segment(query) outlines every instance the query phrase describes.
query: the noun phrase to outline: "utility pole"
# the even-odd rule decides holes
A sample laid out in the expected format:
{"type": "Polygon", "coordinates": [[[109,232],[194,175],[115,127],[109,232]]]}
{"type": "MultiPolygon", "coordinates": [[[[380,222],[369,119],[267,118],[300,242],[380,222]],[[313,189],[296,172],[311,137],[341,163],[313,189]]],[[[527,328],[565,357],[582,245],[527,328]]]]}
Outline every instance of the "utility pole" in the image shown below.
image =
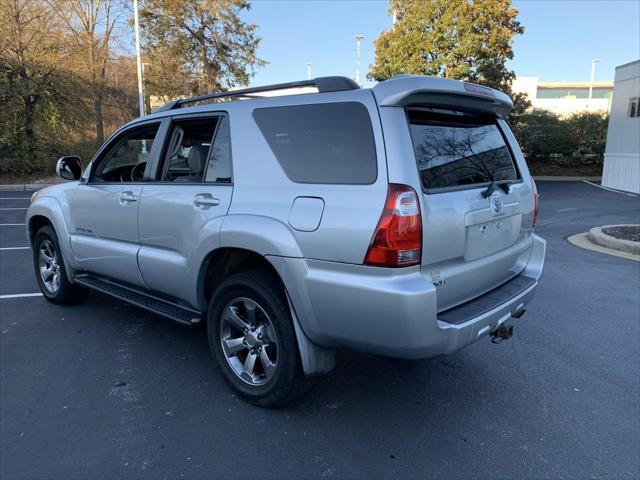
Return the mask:
{"type": "Polygon", "coordinates": [[[310,63],[306,63],[307,71],[307,79],[310,80],[311,80],[312,76],[311,75],[311,68],[312,64],[310,63]]]}
{"type": "Polygon", "coordinates": [[[360,44],[364,36],[360,35],[356,35],[355,37],[356,43],[356,67],[355,82],[360,85],[360,44]]]}
{"type": "Polygon", "coordinates": [[[591,72],[589,91],[587,109],[590,107],[592,99],[592,93],[595,74],[595,70],[597,62],[598,63],[602,61],[599,59],[592,59],[591,72]]]}
{"type": "Polygon", "coordinates": [[[138,89],[140,117],[145,116],[145,103],[144,98],[141,55],[140,44],[139,26],[138,9],[138,0],[133,0],[134,10],[134,19],[135,41],[137,64],[138,89]]]}

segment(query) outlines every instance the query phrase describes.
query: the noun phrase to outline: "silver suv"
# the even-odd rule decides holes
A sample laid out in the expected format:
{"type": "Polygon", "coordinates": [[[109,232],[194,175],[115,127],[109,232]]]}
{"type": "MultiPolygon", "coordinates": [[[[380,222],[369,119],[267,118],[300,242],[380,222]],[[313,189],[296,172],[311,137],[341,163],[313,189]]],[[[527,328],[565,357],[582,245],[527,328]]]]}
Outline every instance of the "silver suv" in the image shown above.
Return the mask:
{"type": "Polygon", "coordinates": [[[38,282],[46,299],[59,304],[79,302],[92,288],[187,325],[205,323],[212,355],[229,384],[250,402],[266,406],[279,405],[304,392],[312,377],[333,369],[336,349],[345,348],[394,357],[415,359],[451,353],[489,334],[496,341],[512,335],[512,318],[519,318],[533,295],[543,268],[545,241],[533,233],[537,212],[537,192],[518,144],[504,120],[513,106],[507,95],[479,85],[438,78],[401,75],[365,90],[345,77],[332,77],[214,94],[175,101],[121,128],[101,147],[84,172],[78,156],[59,159],[56,173],[70,181],[35,193],[26,220],[38,282]]]}

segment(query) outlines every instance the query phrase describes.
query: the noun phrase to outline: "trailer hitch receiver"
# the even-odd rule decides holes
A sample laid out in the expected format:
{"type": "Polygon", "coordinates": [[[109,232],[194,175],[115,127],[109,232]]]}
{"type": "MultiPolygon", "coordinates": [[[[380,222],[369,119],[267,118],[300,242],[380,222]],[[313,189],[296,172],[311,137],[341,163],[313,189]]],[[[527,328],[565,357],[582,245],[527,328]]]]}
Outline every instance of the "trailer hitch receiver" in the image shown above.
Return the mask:
{"type": "Polygon", "coordinates": [[[497,344],[505,340],[510,339],[513,335],[513,325],[505,322],[500,325],[497,329],[490,333],[491,337],[491,343],[497,344]]]}

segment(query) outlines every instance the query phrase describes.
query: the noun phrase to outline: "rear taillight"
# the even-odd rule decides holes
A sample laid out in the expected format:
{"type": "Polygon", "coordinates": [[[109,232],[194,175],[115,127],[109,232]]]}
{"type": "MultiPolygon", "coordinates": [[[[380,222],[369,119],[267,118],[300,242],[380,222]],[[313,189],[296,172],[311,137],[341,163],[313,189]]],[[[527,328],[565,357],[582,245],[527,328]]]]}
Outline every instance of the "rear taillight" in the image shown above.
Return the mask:
{"type": "Polygon", "coordinates": [[[420,264],[422,245],[422,233],[420,209],[417,195],[414,189],[406,185],[394,184],[389,184],[388,192],[384,209],[378,223],[364,261],[364,265],[391,267],[402,267],[420,264]]]}
{"type": "Polygon", "coordinates": [[[536,184],[533,178],[531,178],[533,192],[534,194],[534,209],[533,222],[532,226],[534,229],[537,223],[538,211],[539,197],[536,184]]]}

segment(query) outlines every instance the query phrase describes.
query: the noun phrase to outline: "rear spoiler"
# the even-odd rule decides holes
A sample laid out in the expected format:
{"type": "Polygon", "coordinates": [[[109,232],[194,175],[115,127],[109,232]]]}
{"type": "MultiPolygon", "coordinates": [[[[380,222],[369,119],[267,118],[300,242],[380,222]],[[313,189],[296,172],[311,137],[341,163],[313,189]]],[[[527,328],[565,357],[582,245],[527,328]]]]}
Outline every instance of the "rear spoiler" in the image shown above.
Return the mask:
{"type": "Polygon", "coordinates": [[[421,105],[446,108],[458,107],[461,109],[488,113],[492,113],[501,118],[506,118],[513,108],[513,104],[509,96],[499,91],[484,86],[450,79],[413,75],[399,75],[376,85],[372,90],[379,107],[421,105]]]}

